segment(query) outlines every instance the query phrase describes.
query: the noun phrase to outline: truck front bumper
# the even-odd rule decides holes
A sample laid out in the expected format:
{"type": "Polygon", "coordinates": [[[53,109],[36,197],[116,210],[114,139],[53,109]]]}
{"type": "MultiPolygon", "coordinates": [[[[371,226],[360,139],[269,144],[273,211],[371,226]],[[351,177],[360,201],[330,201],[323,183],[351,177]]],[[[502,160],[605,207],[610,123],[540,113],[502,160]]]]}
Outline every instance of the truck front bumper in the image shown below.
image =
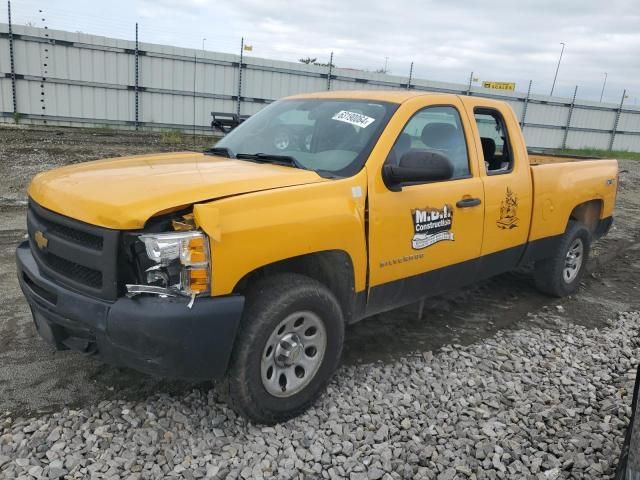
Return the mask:
{"type": "Polygon", "coordinates": [[[244,305],[244,297],[236,296],[197,298],[191,309],[188,308],[189,298],[163,298],[152,296],[140,296],[132,298],[120,298],[113,303],[101,300],[64,288],[43,276],[32,254],[27,241],[18,246],[16,253],[17,267],[20,286],[31,308],[35,325],[40,335],[59,350],[71,349],[94,355],[106,363],[129,368],[163,377],[202,380],[222,378],[226,371],[244,305]]]}

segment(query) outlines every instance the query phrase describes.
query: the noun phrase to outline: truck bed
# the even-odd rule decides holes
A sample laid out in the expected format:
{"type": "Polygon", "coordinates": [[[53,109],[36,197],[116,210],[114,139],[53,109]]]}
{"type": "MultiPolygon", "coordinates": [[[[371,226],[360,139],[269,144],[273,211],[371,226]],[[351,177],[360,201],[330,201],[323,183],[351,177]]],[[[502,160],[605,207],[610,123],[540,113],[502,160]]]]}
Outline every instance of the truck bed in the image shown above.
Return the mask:
{"type": "Polygon", "coordinates": [[[551,154],[540,152],[529,152],[529,161],[532,166],[555,163],[568,163],[585,161],[596,160],[611,160],[598,157],[580,156],[556,154],[551,154]]]}
{"type": "Polygon", "coordinates": [[[534,196],[530,240],[535,240],[555,236],[564,233],[570,215],[575,206],[594,201],[598,203],[599,218],[603,219],[612,215],[615,202],[618,167],[616,160],[573,156],[530,154],[530,159],[534,196]]]}

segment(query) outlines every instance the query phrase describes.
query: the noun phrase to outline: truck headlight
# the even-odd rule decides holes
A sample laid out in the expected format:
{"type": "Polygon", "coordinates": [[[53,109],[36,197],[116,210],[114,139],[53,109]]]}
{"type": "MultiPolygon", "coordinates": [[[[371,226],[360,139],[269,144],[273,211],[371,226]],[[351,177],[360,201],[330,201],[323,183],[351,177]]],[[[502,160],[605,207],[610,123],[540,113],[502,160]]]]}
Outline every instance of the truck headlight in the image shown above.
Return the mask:
{"type": "Polygon", "coordinates": [[[210,269],[209,246],[207,236],[199,231],[178,232],[140,235],[139,240],[144,243],[146,254],[153,265],[145,270],[147,284],[165,288],[169,290],[191,296],[208,292],[210,288],[209,273],[210,269]]]}

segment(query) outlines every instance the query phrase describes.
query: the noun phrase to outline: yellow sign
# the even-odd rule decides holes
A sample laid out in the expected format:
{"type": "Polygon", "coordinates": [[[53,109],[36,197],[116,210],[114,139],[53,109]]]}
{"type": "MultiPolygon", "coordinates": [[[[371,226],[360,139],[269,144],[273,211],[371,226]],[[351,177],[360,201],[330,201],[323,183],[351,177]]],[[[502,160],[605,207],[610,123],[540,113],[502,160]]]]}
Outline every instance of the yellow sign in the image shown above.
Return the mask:
{"type": "Polygon", "coordinates": [[[245,44],[244,46],[244,50],[247,51],[251,51],[253,50],[253,46],[251,45],[245,44]]]}
{"type": "Polygon", "coordinates": [[[515,89],[515,83],[507,82],[499,82],[487,81],[483,81],[482,83],[482,87],[485,88],[514,91],[515,89]]]}

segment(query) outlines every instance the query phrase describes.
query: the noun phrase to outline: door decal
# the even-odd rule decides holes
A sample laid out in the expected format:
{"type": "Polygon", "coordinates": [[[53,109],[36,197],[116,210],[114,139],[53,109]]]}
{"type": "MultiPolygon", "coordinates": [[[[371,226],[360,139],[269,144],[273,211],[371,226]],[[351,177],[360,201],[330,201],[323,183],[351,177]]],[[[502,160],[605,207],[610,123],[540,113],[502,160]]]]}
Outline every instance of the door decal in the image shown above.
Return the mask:
{"type": "Polygon", "coordinates": [[[496,223],[499,229],[512,229],[518,227],[519,219],[517,216],[518,200],[517,195],[513,193],[511,189],[507,186],[505,198],[501,201],[500,216],[496,223]]]}
{"type": "Polygon", "coordinates": [[[415,250],[423,249],[441,241],[454,241],[454,235],[451,231],[452,223],[453,210],[451,205],[445,204],[441,209],[435,208],[414,209],[411,211],[414,230],[414,234],[412,240],[412,248],[415,250]]]}

